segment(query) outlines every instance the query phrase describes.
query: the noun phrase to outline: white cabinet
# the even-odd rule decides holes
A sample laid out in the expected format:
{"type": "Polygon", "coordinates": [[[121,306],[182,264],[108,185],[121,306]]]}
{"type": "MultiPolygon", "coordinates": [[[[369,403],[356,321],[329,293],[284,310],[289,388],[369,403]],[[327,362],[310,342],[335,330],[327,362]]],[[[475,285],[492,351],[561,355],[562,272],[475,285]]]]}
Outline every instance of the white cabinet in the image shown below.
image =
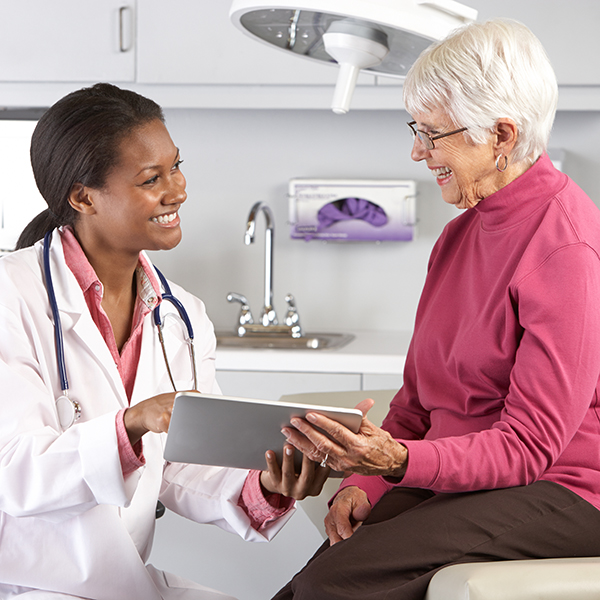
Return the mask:
{"type": "Polygon", "coordinates": [[[484,21],[493,17],[506,17],[518,20],[528,26],[541,41],[555,70],[560,85],[600,85],[600,67],[597,58],[600,54],[600,37],[597,32],[600,22],[600,2],[596,0],[572,0],[568,2],[561,0],[504,0],[500,3],[490,0],[461,0],[479,11],[478,21],[484,21]]]}
{"type": "Polygon", "coordinates": [[[283,395],[322,392],[399,389],[402,384],[402,374],[337,373],[289,372],[217,370],[217,380],[223,393],[227,395],[277,400],[283,395]]]}
{"type": "MultiPolygon", "coordinates": [[[[269,47],[243,34],[229,20],[230,0],[42,0],[21,0],[5,4],[0,23],[0,106],[41,106],[50,104],[82,82],[109,81],[130,83],[132,88],[156,100],[166,108],[252,108],[329,109],[339,69],[269,47]]],[[[600,110],[600,67],[595,57],[600,56],[600,38],[597,34],[600,12],[599,0],[526,0],[461,0],[479,11],[479,21],[494,17],[514,18],[527,24],[541,40],[555,68],[560,86],[559,110],[600,110]]],[[[397,109],[402,107],[401,80],[361,74],[352,102],[353,109],[397,109]]]]}
{"type": "MultiPolygon", "coordinates": [[[[561,0],[504,0],[500,3],[495,0],[460,0],[465,4],[479,11],[477,21],[481,22],[498,17],[512,19],[522,22],[538,37],[545,49],[555,71],[560,86],[600,86],[600,66],[595,57],[600,56],[600,37],[597,33],[600,22],[600,2],[596,0],[572,0],[568,2],[561,0]]],[[[385,86],[402,84],[400,80],[378,76],[377,84],[385,86]]]]}
{"type": "Polygon", "coordinates": [[[0,82],[84,82],[107,81],[119,82],[133,81],[135,74],[135,0],[54,0],[50,1],[30,0],[20,0],[4,3],[0,23],[0,82]]]}
{"type": "Polygon", "coordinates": [[[361,374],[289,372],[224,371],[218,370],[217,379],[223,393],[227,395],[277,400],[284,394],[337,391],[355,391],[361,389],[361,374]]]}

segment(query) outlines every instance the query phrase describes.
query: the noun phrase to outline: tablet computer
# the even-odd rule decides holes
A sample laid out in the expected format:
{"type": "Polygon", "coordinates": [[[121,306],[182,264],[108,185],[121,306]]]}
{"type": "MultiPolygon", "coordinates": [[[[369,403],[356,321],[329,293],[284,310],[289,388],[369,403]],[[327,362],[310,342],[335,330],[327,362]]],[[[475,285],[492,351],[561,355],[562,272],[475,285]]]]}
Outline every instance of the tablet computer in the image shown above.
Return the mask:
{"type": "MultiPolygon", "coordinates": [[[[317,412],[337,421],[356,433],[362,421],[362,413],[357,409],[336,407],[205,394],[194,392],[180,392],[176,395],[163,458],[169,461],[260,470],[266,469],[265,451],[270,450],[275,452],[281,465],[282,453],[286,438],[281,432],[282,426],[290,426],[291,417],[303,418],[309,412],[317,412]]],[[[299,471],[303,455],[297,450],[295,456],[296,467],[299,471]]]]}

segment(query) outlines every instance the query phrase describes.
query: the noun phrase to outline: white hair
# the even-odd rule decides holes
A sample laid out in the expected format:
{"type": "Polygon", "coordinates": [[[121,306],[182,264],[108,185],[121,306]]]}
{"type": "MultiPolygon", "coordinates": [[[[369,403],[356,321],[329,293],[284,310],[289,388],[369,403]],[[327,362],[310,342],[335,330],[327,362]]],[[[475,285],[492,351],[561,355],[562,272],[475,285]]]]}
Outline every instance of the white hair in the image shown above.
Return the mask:
{"type": "Polygon", "coordinates": [[[541,43],[525,25],[513,20],[494,19],[483,23],[472,23],[456,30],[443,40],[432,45],[421,54],[406,76],[404,84],[404,100],[407,111],[412,114],[440,109],[446,112],[458,127],[468,127],[466,134],[476,144],[485,143],[499,118],[510,118],[517,124],[518,138],[513,151],[513,162],[519,162],[528,158],[536,160],[546,148],[555,116],[558,94],[556,77],[541,43]]]}

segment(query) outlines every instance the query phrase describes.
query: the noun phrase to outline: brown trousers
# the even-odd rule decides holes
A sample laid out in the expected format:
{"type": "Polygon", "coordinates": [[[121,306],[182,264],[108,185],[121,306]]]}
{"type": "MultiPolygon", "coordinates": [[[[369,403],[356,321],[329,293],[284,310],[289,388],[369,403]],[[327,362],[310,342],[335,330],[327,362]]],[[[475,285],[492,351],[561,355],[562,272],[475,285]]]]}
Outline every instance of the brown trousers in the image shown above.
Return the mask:
{"type": "Polygon", "coordinates": [[[430,580],[439,569],[450,564],[551,557],[600,556],[600,511],[577,495],[558,484],[541,481],[522,487],[455,494],[435,494],[426,490],[398,488],[385,495],[373,509],[371,515],[352,537],[331,547],[327,540],[304,568],[275,596],[273,600],[423,600],[430,580]]]}

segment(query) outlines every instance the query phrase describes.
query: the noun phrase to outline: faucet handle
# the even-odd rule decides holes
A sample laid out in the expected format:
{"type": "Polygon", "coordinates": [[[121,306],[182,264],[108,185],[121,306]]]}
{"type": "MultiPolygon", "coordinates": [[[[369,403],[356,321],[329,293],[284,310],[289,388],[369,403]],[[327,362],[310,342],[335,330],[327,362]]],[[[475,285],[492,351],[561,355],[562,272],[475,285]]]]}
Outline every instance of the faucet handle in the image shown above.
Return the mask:
{"type": "Polygon", "coordinates": [[[238,320],[238,332],[240,327],[244,328],[243,327],[248,324],[253,324],[254,322],[248,302],[245,296],[238,293],[232,292],[227,295],[226,298],[228,302],[238,302],[241,304],[241,308],[238,320]]]}
{"type": "Polygon", "coordinates": [[[299,316],[295,302],[295,298],[292,294],[288,294],[284,297],[288,305],[288,308],[284,322],[285,325],[291,328],[292,332],[292,337],[301,337],[302,333],[299,321],[299,316]]]}

